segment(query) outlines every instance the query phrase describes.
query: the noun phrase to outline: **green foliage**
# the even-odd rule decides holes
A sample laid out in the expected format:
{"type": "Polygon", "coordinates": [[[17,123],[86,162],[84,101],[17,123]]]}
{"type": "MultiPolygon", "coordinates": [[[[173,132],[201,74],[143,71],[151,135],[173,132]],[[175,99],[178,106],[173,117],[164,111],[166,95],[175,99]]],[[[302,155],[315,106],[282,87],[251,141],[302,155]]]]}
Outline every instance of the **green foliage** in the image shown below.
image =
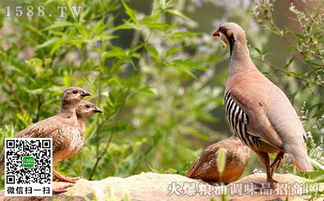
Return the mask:
{"type": "MultiPolygon", "coordinates": [[[[47,15],[41,17],[37,16],[7,17],[1,12],[0,22],[2,29],[0,41],[0,131],[1,135],[0,150],[5,137],[11,137],[32,123],[58,113],[60,95],[64,89],[70,86],[79,86],[89,90],[96,105],[103,109],[104,113],[96,116],[88,122],[85,146],[79,155],[57,165],[56,169],[69,176],[81,176],[85,178],[100,179],[110,176],[127,176],[145,171],[183,174],[205,145],[231,135],[224,117],[224,113],[222,93],[226,79],[228,55],[219,42],[211,38],[210,32],[223,22],[233,20],[245,27],[252,27],[247,29],[253,58],[263,71],[273,80],[281,85],[293,100],[296,108],[300,108],[305,102],[303,118],[311,137],[308,143],[312,159],[323,164],[323,57],[322,16],[316,12],[305,13],[292,6],[290,11],[295,13],[303,32],[279,28],[275,25],[272,14],[273,10],[272,2],[266,1],[257,4],[254,11],[255,18],[266,31],[259,30],[252,17],[251,8],[256,6],[251,2],[230,5],[224,1],[205,1],[200,6],[199,1],[167,0],[149,1],[150,7],[143,9],[146,4],[132,1],[114,0],[92,0],[64,1],[54,0],[45,2],[39,1],[16,1],[2,5],[45,6],[47,15]],[[279,67],[273,65],[269,56],[274,54],[264,50],[270,39],[270,31],[287,41],[285,36],[290,35],[293,41],[285,55],[274,55],[285,60],[285,64],[279,67]],[[67,6],[66,16],[60,19],[57,8],[60,4],[67,6]],[[71,6],[76,4],[82,7],[80,15],[76,16],[71,6]],[[222,20],[214,22],[214,28],[211,21],[214,17],[222,20]],[[220,11],[209,10],[210,6],[220,11]],[[210,14],[213,18],[207,18],[206,13],[210,14]]],[[[295,172],[291,163],[286,162],[283,167],[290,172],[295,172]]],[[[255,167],[253,161],[247,171],[255,167]]],[[[312,176],[304,175],[315,179],[319,172],[312,176]]]]}
{"type": "Polygon", "coordinates": [[[323,15],[320,9],[313,8],[311,13],[308,9],[309,5],[305,5],[307,11],[301,11],[292,3],[289,9],[292,14],[296,17],[296,23],[299,29],[298,31],[287,28],[279,28],[274,21],[273,13],[274,11],[274,1],[266,0],[258,2],[253,12],[257,21],[262,27],[278,36],[289,45],[287,52],[291,54],[286,64],[282,67],[273,66],[266,61],[267,64],[282,74],[287,75],[280,80],[283,82],[289,81],[286,76],[294,78],[295,86],[292,94],[295,102],[302,104],[301,111],[301,118],[307,131],[307,144],[312,163],[317,170],[317,172],[307,174],[297,172],[296,168],[292,163],[288,157],[285,157],[285,162],[283,163],[284,171],[290,172],[318,180],[324,172],[324,160],[323,156],[324,142],[324,107],[323,103],[324,85],[324,57],[323,46],[324,42],[323,33],[324,27],[322,23],[323,19],[323,15]]]}
{"type": "MultiPolygon", "coordinates": [[[[210,78],[204,73],[205,67],[221,59],[216,57],[212,58],[206,55],[202,57],[198,51],[192,52],[200,42],[201,34],[187,30],[183,25],[171,22],[181,18],[186,21],[192,21],[175,8],[173,1],[154,1],[152,9],[148,14],[142,16],[126,2],[117,0],[105,0],[85,1],[76,2],[83,8],[79,16],[74,16],[69,8],[65,18],[45,16],[41,17],[4,17],[2,23],[5,28],[10,28],[5,38],[0,41],[2,45],[0,53],[1,63],[0,71],[2,99],[0,119],[3,126],[2,137],[10,137],[32,123],[58,113],[60,93],[68,86],[78,86],[88,89],[93,96],[93,100],[105,112],[89,121],[85,145],[81,154],[74,158],[59,164],[56,168],[66,174],[73,176],[81,175],[86,178],[97,179],[115,175],[126,176],[143,171],[148,171],[152,168],[166,171],[173,168],[179,169],[185,161],[191,160],[194,153],[190,147],[192,139],[202,139],[206,141],[212,133],[208,133],[206,123],[217,120],[209,112],[219,106],[221,90],[219,86],[205,86],[210,78]]],[[[46,2],[46,13],[57,13],[56,7],[63,3],[59,1],[46,2]]],[[[71,6],[73,1],[66,1],[62,5],[71,6]]],[[[32,2],[33,7],[43,5],[39,2],[32,2]]],[[[25,6],[29,3],[18,2],[25,6]]],[[[184,167],[181,172],[185,173],[184,167]]]]}
{"type": "Polygon", "coordinates": [[[226,162],[226,149],[222,148],[221,148],[216,152],[215,156],[216,154],[216,160],[217,168],[220,174],[222,174],[225,168],[226,162]]]}

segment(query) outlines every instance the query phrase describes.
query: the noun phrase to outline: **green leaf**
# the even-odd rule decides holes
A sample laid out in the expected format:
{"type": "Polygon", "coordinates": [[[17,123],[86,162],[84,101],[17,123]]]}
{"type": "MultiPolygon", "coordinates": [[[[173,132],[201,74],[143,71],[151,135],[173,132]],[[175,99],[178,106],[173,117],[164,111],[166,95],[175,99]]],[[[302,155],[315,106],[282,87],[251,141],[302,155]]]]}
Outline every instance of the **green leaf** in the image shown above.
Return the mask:
{"type": "Polygon", "coordinates": [[[29,126],[32,122],[31,118],[30,117],[29,113],[25,112],[23,114],[17,113],[16,115],[18,119],[22,121],[25,126],[29,126]]]}
{"type": "Polygon", "coordinates": [[[182,18],[188,21],[194,21],[192,20],[191,19],[180,12],[176,10],[172,9],[167,9],[166,12],[178,17],[182,18]]]}
{"type": "Polygon", "coordinates": [[[172,48],[168,49],[168,51],[166,53],[166,57],[172,56],[173,55],[177,53],[182,49],[180,48],[172,48]]]}
{"type": "Polygon", "coordinates": [[[307,58],[306,62],[311,65],[318,66],[323,66],[323,62],[317,59],[310,60],[308,59],[307,58]]]}
{"type": "Polygon", "coordinates": [[[296,32],[294,32],[294,36],[299,39],[304,39],[306,37],[304,36],[303,35],[296,32]]]}
{"type": "Polygon", "coordinates": [[[40,45],[39,45],[35,48],[39,49],[49,46],[55,43],[60,40],[59,38],[55,37],[54,37],[49,40],[45,42],[40,45]]]}
{"type": "Polygon", "coordinates": [[[170,35],[171,36],[198,36],[203,34],[201,33],[194,32],[184,31],[178,31],[180,32],[175,32],[170,35]]]}
{"type": "Polygon", "coordinates": [[[127,5],[124,1],[125,0],[121,0],[122,3],[124,8],[125,8],[125,10],[127,14],[130,18],[135,24],[138,24],[138,21],[136,16],[136,12],[127,5]]]}
{"type": "Polygon", "coordinates": [[[73,26],[73,23],[66,21],[56,21],[55,23],[42,30],[43,31],[51,30],[53,29],[57,29],[69,26],[73,26]]]}
{"type": "Polygon", "coordinates": [[[146,45],[144,46],[147,51],[151,54],[155,61],[160,61],[159,54],[156,48],[148,44],[144,44],[146,45]]]}
{"type": "Polygon", "coordinates": [[[124,49],[118,47],[112,46],[112,49],[107,52],[104,52],[101,56],[101,58],[102,60],[113,57],[120,58],[124,57],[125,55],[125,50],[122,50],[124,49]]]}
{"type": "Polygon", "coordinates": [[[148,86],[144,86],[146,87],[141,88],[136,92],[141,93],[145,93],[151,95],[157,95],[157,90],[155,90],[156,88],[148,86]]]}
{"type": "Polygon", "coordinates": [[[292,63],[295,58],[295,56],[294,56],[288,61],[289,62],[285,65],[288,69],[291,63],[292,63]]]}
{"type": "Polygon", "coordinates": [[[121,25],[120,25],[113,28],[114,31],[121,30],[134,29],[138,29],[138,26],[132,23],[126,23],[121,25]]]}
{"type": "Polygon", "coordinates": [[[216,153],[216,160],[217,160],[216,162],[218,171],[219,171],[221,175],[225,169],[226,163],[226,151],[228,151],[224,148],[220,148],[216,153]]]}

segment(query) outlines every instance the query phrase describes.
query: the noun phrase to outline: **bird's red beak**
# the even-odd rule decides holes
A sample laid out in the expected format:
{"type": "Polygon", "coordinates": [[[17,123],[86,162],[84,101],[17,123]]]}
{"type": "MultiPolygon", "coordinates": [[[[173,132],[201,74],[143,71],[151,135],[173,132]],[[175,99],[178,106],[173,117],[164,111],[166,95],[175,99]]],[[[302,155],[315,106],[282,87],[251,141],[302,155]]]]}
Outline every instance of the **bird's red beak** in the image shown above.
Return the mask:
{"type": "Polygon", "coordinates": [[[220,34],[218,30],[216,31],[211,35],[214,36],[220,37],[220,34]]]}

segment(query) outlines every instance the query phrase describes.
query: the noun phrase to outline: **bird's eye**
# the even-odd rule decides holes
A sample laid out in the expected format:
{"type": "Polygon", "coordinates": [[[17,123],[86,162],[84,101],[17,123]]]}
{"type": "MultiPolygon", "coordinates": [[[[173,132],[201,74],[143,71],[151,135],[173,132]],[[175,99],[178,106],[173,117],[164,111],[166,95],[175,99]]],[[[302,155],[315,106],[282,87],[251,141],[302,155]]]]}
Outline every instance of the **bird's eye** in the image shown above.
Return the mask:
{"type": "Polygon", "coordinates": [[[231,30],[226,30],[225,34],[228,38],[233,36],[233,31],[231,30]]]}
{"type": "Polygon", "coordinates": [[[223,33],[226,32],[227,29],[225,27],[221,27],[220,26],[219,31],[223,33]]]}
{"type": "Polygon", "coordinates": [[[79,91],[75,89],[74,91],[73,89],[73,94],[77,94],[78,92],[79,91]]]}
{"type": "Polygon", "coordinates": [[[86,108],[90,108],[90,105],[86,105],[86,108]]]}

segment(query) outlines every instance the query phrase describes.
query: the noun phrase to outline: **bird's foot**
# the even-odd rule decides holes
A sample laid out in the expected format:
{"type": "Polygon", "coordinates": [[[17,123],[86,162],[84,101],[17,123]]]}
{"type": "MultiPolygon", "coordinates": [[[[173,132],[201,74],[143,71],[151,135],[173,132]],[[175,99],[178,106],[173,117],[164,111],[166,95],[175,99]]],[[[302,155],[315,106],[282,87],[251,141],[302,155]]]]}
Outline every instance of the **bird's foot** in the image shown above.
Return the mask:
{"type": "Polygon", "coordinates": [[[221,186],[222,184],[223,183],[213,182],[205,182],[209,184],[209,185],[216,186],[221,186]]]}
{"type": "Polygon", "coordinates": [[[42,200],[42,196],[33,196],[32,195],[31,200],[40,201],[42,200]]]}
{"type": "Polygon", "coordinates": [[[53,189],[53,193],[56,194],[63,193],[67,191],[66,189],[73,186],[75,184],[67,184],[63,186],[54,187],[53,189]]]}
{"type": "Polygon", "coordinates": [[[273,191],[276,187],[276,184],[274,183],[278,183],[277,181],[273,180],[273,182],[268,182],[264,183],[258,182],[253,182],[253,184],[257,187],[253,189],[255,190],[253,191],[259,192],[263,190],[267,190],[272,189],[273,191]]]}
{"type": "Polygon", "coordinates": [[[262,190],[260,189],[265,189],[263,187],[265,183],[257,182],[252,182],[255,187],[256,188],[253,188],[254,191],[259,192],[262,190]]]}
{"type": "Polygon", "coordinates": [[[54,181],[61,182],[76,183],[79,179],[80,181],[81,177],[69,177],[61,175],[60,176],[56,176],[56,179],[55,177],[54,181]]]}
{"type": "Polygon", "coordinates": [[[61,174],[58,171],[54,170],[53,171],[53,175],[56,177],[52,180],[57,181],[72,183],[76,183],[77,181],[78,180],[82,178],[78,177],[68,177],[61,174]]]}

